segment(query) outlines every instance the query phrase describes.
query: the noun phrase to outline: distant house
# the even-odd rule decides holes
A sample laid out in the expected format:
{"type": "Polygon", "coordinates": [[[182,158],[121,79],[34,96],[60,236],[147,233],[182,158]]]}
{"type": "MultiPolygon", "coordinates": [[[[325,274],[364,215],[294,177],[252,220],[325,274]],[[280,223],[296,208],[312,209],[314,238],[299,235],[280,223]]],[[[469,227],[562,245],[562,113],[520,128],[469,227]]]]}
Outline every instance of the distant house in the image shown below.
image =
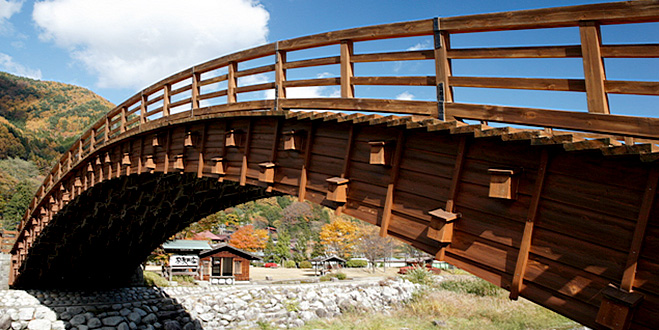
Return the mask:
{"type": "Polygon", "coordinates": [[[260,260],[260,258],[247,252],[225,244],[222,244],[202,253],[198,256],[201,258],[201,279],[209,281],[213,284],[231,284],[235,281],[248,281],[250,277],[249,274],[249,265],[251,260],[260,260]]]}
{"type": "Polygon", "coordinates": [[[212,249],[207,241],[199,240],[174,240],[172,241],[168,241],[163,244],[163,250],[167,253],[189,255],[199,255],[203,251],[212,249]]]}
{"type": "Polygon", "coordinates": [[[199,280],[200,274],[200,270],[199,254],[203,251],[211,249],[211,247],[207,241],[191,240],[174,240],[163,243],[163,249],[165,252],[170,254],[168,266],[163,267],[163,276],[167,277],[171,280],[174,275],[186,275],[193,276],[199,280]]]}
{"type": "Polygon", "coordinates": [[[208,241],[213,245],[225,243],[229,243],[228,242],[230,238],[230,235],[225,234],[219,235],[211,233],[213,232],[208,231],[204,231],[199,233],[198,233],[193,236],[193,240],[203,240],[208,241]]]}
{"type": "Polygon", "coordinates": [[[11,250],[15,242],[18,233],[17,231],[13,231],[5,230],[0,229],[0,252],[5,253],[10,253],[11,250]]]}

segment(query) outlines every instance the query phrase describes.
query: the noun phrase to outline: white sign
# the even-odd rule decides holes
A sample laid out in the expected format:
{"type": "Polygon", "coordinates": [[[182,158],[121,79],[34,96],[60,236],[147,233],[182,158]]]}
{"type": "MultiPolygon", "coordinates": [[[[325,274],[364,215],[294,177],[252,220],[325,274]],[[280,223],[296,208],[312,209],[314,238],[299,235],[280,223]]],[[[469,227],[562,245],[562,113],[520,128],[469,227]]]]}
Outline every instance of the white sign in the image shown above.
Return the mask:
{"type": "Polygon", "coordinates": [[[197,267],[199,264],[199,258],[198,256],[188,255],[174,255],[170,257],[170,266],[177,267],[181,267],[185,266],[192,267],[197,267]]]}

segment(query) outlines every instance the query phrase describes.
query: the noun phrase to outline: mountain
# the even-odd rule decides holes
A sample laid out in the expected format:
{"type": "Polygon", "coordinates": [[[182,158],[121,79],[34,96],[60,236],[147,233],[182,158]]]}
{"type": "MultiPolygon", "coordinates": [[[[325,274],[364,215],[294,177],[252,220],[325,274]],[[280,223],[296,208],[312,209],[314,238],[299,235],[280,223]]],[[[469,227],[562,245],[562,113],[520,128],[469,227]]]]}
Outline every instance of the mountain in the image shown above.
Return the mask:
{"type": "Polygon", "coordinates": [[[89,90],[77,86],[56,82],[35,80],[0,72],[0,227],[13,228],[17,219],[24,196],[18,196],[34,190],[43,179],[44,175],[61,155],[65,151],[71,146],[85,129],[112,108],[113,104],[89,90]]]}

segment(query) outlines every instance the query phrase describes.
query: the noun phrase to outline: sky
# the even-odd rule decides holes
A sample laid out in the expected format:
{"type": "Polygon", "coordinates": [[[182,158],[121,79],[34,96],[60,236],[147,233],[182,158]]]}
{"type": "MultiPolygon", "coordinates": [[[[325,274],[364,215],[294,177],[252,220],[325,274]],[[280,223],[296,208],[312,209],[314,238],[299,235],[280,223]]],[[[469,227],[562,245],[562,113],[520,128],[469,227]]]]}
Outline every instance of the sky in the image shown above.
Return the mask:
{"type": "MultiPolygon", "coordinates": [[[[266,43],[323,32],[370,25],[421,19],[515,10],[605,2],[601,0],[547,0],[543,1],[511,0],[488,1],[478,0],[447,1],[389,0],[259,0],[48,0],[44,1],[0,0],[0,71],[42,80],[49,80],[78,85],[89,89],[117,104],[157,81],[179,71],[220,56],[266,43]]],[[[533,59],[529,60],[453,60],[454,75],[477,76],[583,78],[581,59],[533,59]]],[[[586,111],[584,93],[456,88],[456,101],[586,111]]],[[[541,30],[454,35],[451,40],[453,48],[469,47],[579,44],[578,28],[565,28],[549,31],[541,30]]],[[[606,59],[607,78],[614,80],[659,81],[659,59],[606,59]]],[[[432,61],[356,63],[354,74],[364,76],[387,75],[434,75],[434,69],[432,61]]],[[[603,43],[659,43],[659,23],[602,27],[603,43]]],[[[364,97],[433,100],[435,95],[434,87],[379,87],[357,86],[356,97],[364,97]]],[[[657,117],[657,96],[642,96],[610,95],[612,113],[657,117]]],[[[431,36],[355,44],[355,53],[432,48],[431,36]]],[[[307,70],[289,70],[289,79],[305,79],[338,75],[338,65],[307,70]]],[[[339,87],[318,87],[291,90],[290,97],[337,96],[339,87]]],[[[289,59],[338,55],[338,46],[289,54],[289,59]]],[[[273,79],[266,76],[239,81],[240,85],[273,79]]]]}

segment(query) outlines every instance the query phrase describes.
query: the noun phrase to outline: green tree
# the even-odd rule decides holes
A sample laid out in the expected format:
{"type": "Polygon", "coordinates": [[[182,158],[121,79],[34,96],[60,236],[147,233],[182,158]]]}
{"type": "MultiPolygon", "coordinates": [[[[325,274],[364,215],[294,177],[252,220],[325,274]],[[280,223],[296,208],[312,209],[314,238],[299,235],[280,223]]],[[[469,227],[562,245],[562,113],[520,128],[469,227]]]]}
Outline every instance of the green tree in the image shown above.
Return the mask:
{"type": "Polygon", "coordinates": [[[25,212],[33,196],[33,189],[29,181],[24,180],[17,185],[14,192],[5,207],[3,217],[3,228],[10,230],[15,230],[22,219],[25,212]]]}
{"type": "Polygon", "coordinates": [[[291,257],[290,250],[290,244],[291,238],[289,234],[284,230],[278,232],[278,239],[276,244],[274,248],[274,254],[275,260],[278,260],[280,264],[285,260],[289,259],[291,257]]]}

